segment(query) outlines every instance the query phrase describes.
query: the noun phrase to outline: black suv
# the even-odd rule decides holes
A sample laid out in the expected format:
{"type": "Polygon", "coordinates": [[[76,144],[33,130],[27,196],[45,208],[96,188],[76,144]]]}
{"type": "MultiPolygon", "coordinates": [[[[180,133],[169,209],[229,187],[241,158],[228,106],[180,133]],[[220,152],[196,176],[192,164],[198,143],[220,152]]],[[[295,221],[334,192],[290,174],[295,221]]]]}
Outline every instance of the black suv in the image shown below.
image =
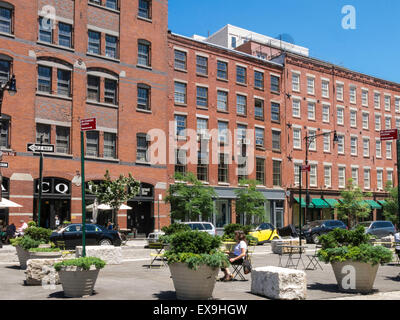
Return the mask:
{"type": "MultiPolygon", "coordinates": [[[[86,245],[110,245],[121,246],[121,239],[118,231],[114,230],[107,230],[106,228],[96,224],[86,224],[86,245]]],[[[57,242],[61,242],[65,244],[65,249],[74,250],[76,246],[82,246],[82,224],[70,224],[70,225],[58,231],[53,232],[50,237],[50,241],[57,245],[57,242]]]]}
{"type": "Polygon", "coordinates": [[[327,233],[335,229],[336,228],[348,229],[348,228],[342,221],[338,220],[318,220],[307,223],[304,227],[303,226],[302,233],[303,237],[305,237],[307,242],[309,242],[317,244],[319,243],[318,238],[319,236],[327,233]]]}

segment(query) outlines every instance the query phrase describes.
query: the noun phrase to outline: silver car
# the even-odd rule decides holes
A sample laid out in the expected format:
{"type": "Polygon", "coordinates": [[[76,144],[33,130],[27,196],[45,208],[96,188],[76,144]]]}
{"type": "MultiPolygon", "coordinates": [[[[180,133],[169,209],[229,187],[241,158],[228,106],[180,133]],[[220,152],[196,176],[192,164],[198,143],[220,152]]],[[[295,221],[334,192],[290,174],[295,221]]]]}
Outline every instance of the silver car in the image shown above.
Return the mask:
{"type": "Polygon", "coordinates": [[[362,222],[358,224],[361,225],[365,227],[366,234],[367,233],[376,236],[380,238],[392,235],[394,235],[396,232],[394,225],[389,221],[370,221],[366,222],[362,222]]]}
{"type": "Polygon", "coordinates": [[[185,224],[189,225],[189,227],[193,230],[195,230],[209,233],[211,235],[215,236],[216,234],[216,229],[212,223],[208,222],[182,222],[185,224]]]}

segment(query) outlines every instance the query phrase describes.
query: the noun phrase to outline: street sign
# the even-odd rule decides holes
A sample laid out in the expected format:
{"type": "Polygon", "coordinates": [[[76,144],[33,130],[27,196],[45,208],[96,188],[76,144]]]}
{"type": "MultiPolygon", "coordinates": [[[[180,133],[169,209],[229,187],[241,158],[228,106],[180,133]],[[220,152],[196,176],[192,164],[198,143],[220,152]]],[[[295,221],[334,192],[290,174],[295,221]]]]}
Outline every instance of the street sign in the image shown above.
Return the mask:
{"type": "Polygon", "coordinates": [[[81,120],[81,131],[97,130],[96,129],[96,118],[88,118],[90,119],[85,119],[81,120]]]}
{"type": "Polygon", "coordinates": [[[54,145],[46,144],[27,144],[27,151],[34,152],[49,152],[53,153],[55,150],[55,149],[54,145]]]}
{"type": "Polygon", "coordinates": [[[2,151],[1,155],[4,156],[14,156],[17,154],[13,151],[2,151]]]}
{"type": "Polygon", "coordinates": [[[311,165],[302,165],[301,167],[301,171],[306,171],[310,172],[311,165]]]}
{"type": "Polygon", "coordinates": [[[388,130],[384,130],[380,131],[380,139],[381,141],[392,140],[397,140],[398,136],[398,129],[390,129],[388,130]]]}
{"type": "Polygon", "coordinates": [[[8,168],[8,163],[6,162],[0,162],[0,168],[8,168]]]}

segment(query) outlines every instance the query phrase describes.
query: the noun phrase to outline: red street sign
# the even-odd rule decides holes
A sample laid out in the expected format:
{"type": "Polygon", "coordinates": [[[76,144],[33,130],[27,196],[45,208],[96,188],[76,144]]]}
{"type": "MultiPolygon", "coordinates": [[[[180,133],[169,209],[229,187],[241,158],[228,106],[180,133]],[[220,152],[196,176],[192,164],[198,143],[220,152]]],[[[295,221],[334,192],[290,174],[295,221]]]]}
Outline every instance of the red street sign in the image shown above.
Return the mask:
{"type": "Polygon", "coordinates": [[[302,165],[301,167],[301,171],[306,171],[310,172],[311,165],[302,165]]]}
{"type": "Polygon", "coordinates": [[[81,120],[81,131],[97,130],[96,129],[96,118],[91,118],[89,119],[85,119],[81,120]]]}
{"type": "Polygon", "coordinates": [[[397,140],[398,136],[398,129],[390,129],[388,130],[384,130],[380,131],[380,140],[384,141],[387,140],[397,140]]]}

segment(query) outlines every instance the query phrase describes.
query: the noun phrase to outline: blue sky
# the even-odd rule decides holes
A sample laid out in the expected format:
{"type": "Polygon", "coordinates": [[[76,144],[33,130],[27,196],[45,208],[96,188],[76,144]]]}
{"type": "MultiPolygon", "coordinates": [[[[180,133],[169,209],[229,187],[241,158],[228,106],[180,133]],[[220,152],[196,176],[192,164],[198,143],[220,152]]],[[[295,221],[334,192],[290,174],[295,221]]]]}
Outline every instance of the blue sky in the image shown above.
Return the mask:
{"type": "Polygon", "coordinates": [[[280,34],[289,34],[296,44],[310,48],[310,56],[331,62],[359,72],[400,83],[400,1],[395,0],[251,0],[169,0],[169,28],[172,32],[187,36],[195,34],[207,36],[208,32],[213,33],[228,23],[266,35],[276,37],[280,34]],[[356,30],[346,30],[342,28],[342,19],[346,16],[341,12],[344,5],[352,5],[356,11],[356,30]]]}

